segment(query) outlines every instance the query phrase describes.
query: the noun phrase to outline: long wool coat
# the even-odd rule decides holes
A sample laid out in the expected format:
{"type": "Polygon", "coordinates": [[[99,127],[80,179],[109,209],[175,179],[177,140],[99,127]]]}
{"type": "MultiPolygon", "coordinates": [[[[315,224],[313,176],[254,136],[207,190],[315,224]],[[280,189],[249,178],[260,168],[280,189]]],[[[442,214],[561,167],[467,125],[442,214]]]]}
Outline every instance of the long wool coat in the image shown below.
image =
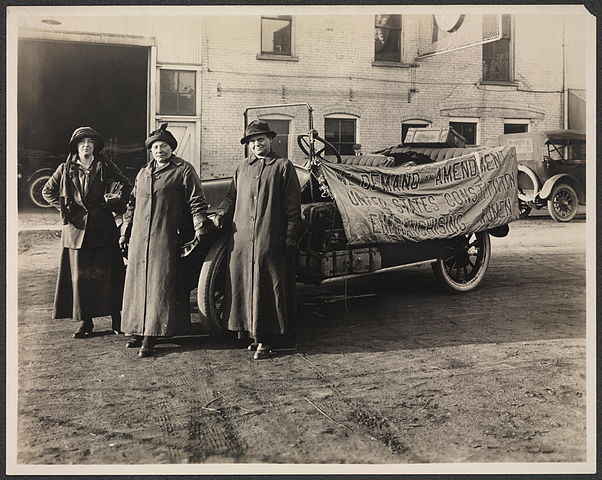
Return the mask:
{"type": "Polygon", "coordinates": [[[122,185],[124,197],[129,191],[129,183],[116,166],[99,154],[95,160],[85,190],[80,182],[75,155],[71,160],[60,165],[45,185],[42,194],[46,201],[52,205],[64,215],[61,239],[61,252],[54,303],[53,318],[71,318],[79,320],[118,314],[121,308],[125,271],[122,257],[118,245],[118,230],[112,212],[122,213],[125,208],[125,202],[120,199],[109,207],[104,200],[105,193],[110,193],[111,187],[117,182],[122,185]],[[64,211],[65,204],[69,205],[68,211],[64,211]]]}
{"type": "Polygon", "coordinates": [[[171,336],[190,332],[190,285],[188,275],[187,257],[181,259],[178,247],[193,238],[195,232],[206,220],[207,203],[204,196],[200,180],[193,166],[179,157],[173,155],[166,165],[157,169],[153,160],[139,171],[122,227],[122,233],[128,236],[131,229],[123,305],[122,330],[127,333],[154,336],[171,336]]]}
{"type": "Polygon", "coordinates": [[[228,328],[233,331],[247,331],[252,338],[276,334],[287,334],[296,316],[295,295],[295,276],[293,260],[286,247],[296,246],[301,226],[300,209],[300,186],[294,167],[290,161],[271,152],[264,161],[252,155],[244,160],[237,169],[226,198],[217,210],[228,219],[232,218],[232,234],[229,245],[228,270],[226,290],[229,294],[226,300],[225,311],[228,318],[228,328]]]}

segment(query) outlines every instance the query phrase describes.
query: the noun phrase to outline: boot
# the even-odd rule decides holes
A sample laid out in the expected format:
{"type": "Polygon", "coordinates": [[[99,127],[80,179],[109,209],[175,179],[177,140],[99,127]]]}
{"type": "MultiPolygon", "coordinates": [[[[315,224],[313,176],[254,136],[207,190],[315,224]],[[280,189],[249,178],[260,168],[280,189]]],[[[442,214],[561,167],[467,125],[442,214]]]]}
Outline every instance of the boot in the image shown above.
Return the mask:
{"type": "Polygon", "coordinates": [[[153,355],[154,351],[154,346],[156,342],[156,337],[152,336],[144,336],[141,347],[138,353],[138,357],[149,357],[153,355]]]}
{"type": "Polygon", "coordinates": [[[82,320],[78,329],[73,333],[72,338],[85,338],[90,336],[92,332],[93,328],[93,322],[91,318],[82,320]]]}

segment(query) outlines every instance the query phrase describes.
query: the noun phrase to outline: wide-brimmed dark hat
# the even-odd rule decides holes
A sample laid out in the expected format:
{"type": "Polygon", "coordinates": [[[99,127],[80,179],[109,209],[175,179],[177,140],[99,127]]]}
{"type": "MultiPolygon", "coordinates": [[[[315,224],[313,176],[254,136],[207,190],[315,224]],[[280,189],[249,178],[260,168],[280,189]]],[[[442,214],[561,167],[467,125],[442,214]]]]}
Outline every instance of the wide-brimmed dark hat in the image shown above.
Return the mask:
{"type": "Polygon", "coordinates": [[[278,134],[272,130],[271,130],[267,122],[260,120],[254,120],[247,126],[244,137],[240,141],[241,144],[245,144],[249,141],[250,137],[257,135],[266,135],[271,138],[273,138],[278,134]]]}
{"type": "Polygon", "coordinates": [[[149,137],[146,139],[145,144],[146,148],[150,150],[153,143],[157,141],[162,141],[168,144],[174,151],[177,146],[177,140],[170,131],[166,130],[168,123],[162,123],[160,128],[150,133],[149,137]]]}
{"type": "Polygon", "coordinates": [[[69,142],[69,151],[73,153],[77,152],[77,144],[84,138],[92,138],[95,142],[95,146],[94,153],[97,153],[103,150],[104,145],[104,141],[101,135],[94,128],[85,126],[76,129],[73,133],[69,142]]]}

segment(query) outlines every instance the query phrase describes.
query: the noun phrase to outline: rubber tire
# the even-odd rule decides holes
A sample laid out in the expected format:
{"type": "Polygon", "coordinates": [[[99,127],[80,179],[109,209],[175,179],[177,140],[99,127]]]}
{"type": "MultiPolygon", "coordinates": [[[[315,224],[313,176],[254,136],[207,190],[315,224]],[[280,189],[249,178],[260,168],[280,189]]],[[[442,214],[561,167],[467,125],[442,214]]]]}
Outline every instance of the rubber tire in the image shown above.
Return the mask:
{"type": "Polygon", "coordinates": [[[491,256],[491,242],[489,232],[479,232],[475,234],[481,245],[484,250],[484,256],[480,266],[475,277],[466,283],[460,283],[455,281],[450,277],[445,268],[443,259],[439,259],[431,264],[432,271],[440,284],[446,291],[456,294],[470,292],[476,289],[481,283],[488,268],[491,256]]]}
{"type": "Polygon", "coordinates": [[[570,185],[566,184],[557,184],[553,189],[549,197],[547,204],[548,211],[551,217],[557,222],[570,222],[575,216],[577,212],[578,206],[578,197],[576,191],[570,185]],[[572,204],[572,209],[567,216],[563,217],[558,214],[554,207],[554,200],[556,196],[559,192],[564,190],[570,195],[572,204]]]}
{"type": "Polygon", "coordinates": [[[28,196],[28,200],[34,205],[41,208],[48,208],[53,206],[48,203],[40,196],[36,198],[35,190],[40,189],[40,183],[43,187],[51,176],[50,174],[41,174],[33,178],[29,183],[27,191],[28,196]]]}
{"type": "Polygon", "coordinates": [[[225,322],[219,317],[215,303],[215,289],[221,267],[226,257],[228,239],[228,235],[220,235],[216,240],[209,250],[202,265],[197,290],[197,300],[200,316],[202,321],[210,326],[212,334],[219,335],[227,335],[227,322],[225,322]]]}

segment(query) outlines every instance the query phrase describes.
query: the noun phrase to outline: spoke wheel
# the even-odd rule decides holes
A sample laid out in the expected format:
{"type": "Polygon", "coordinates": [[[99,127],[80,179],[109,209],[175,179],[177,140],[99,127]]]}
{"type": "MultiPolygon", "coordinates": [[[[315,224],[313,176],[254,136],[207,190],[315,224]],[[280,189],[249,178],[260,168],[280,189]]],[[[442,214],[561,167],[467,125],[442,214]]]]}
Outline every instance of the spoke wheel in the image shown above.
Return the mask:
{"type": "Polygon", "coordinates": [[[40,207],[47,208],[52,206],[42,197],[42,191],[46,183],[51,176],[47,174],[43,174],[35,178],[30,182],[28,190],[29,199],[34,205],[40,207]]]}
{"type": "Polygon", "coordinates": [[[490,259],[490,235],[486,232],[478,232],[451,239],[443,257],[432,264],[432,268],[436,278],[445,289],[453,293],[464,293],[469,292],[477,288],[483,279],[488,267],[490,259]]]}
{"type": "Polygon", "coordinates": [[[547,203],[549,214],[556,222],[569,222],[574,218],[577,212],[578,204],[578,197],[574,189],[570,186],[566,184],[560,184],[555,186],[547,203]]]}
{"type": "Polygon", "coordinates": [[[209,250],[201,268],[197,293],[197,299],[201,320],[206,323],[211,327],[213,333],[221,335],[227,333],[227,320],[224,313],[225,302],[226,264],[227,236],[220,236],[209,250]]]}
{"type": "MultiPolygon", "coordinates": [[[[332,151],[333,151],[337,161],[336,163],[342,163],[342,159],[338,151],[331,143],[324,139],[318,136],[314,136],[314,156],[320,158],[325,161],[329,161],[324,157],[325,151],[328,147],[332,151]],[[316,143],[321,145],[323,147],[316,146],[316,143]]],[[[310,139],[310,135],[304,134],[297,137],[297,142],[300,148],[306,156],[310,157],[310,145],[311,141],[310,139]]]]}

